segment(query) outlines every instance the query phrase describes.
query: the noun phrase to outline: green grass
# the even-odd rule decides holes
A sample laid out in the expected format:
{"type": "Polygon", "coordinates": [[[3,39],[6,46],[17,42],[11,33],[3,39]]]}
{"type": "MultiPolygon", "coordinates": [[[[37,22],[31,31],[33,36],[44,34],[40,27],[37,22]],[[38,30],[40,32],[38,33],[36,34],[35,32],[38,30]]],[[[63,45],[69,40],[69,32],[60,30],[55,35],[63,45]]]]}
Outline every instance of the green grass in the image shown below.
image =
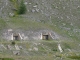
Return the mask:
{"type": "Polygon", "coordinates": [[[0,58],[0,60],[13,60],[15,59],[9,58],[0,58]]]}
{"type": "Polygon", "coordinates": [[[68,58],[80,60],[80,56],[69,56],[68,58]]]}
{"type": "Polygon", "coordinates": [[[3,19],[0,19],[0,30],[1,30],[5,28],[7,24],[6,23],[3,19]]]}
{"type": "Polygon", "coordinates": [[[12,17],[8,23],[11,28],[16,29],[34,29],[32,28],[36,29],[45,28],[46,26],[42,23],[37,22],[33,20],[32,21],[27,19],[22,18],[18,17],[20,18],[16,18],[14,17],[13,19],[12,17]]]}

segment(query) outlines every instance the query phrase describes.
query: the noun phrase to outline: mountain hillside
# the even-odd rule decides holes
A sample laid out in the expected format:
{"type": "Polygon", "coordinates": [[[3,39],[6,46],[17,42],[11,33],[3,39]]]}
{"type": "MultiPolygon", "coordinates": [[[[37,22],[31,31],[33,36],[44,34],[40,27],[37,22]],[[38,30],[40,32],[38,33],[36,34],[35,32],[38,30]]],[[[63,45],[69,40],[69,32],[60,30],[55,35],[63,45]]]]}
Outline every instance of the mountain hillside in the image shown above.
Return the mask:
{"type": "MultiPolygon", "coordinates": [[[[74,59],[79,60],[80,58],[80,25],[80,1],[78,0],[0,0],[0,58],[11,58],[17,60],[72,60],[74,59]],[[43,32],[45,34],[42,36],[49,34],[51,38],[48,40],[43,40],[42,41],[41,36],[43,32]],[[22,36],[20,40],[16,41],[17,38],[13,39],[12,36],[15,37],[14,34],[17,33],[19,33],[20,36],[22,36]],[[22,14],[18,13],[20,12],[24,14],[22,14]]],[[[16,34],[17,35],[16,37],[18,37],[18,35],[16,34]]]]}
{"type": "MultiPolygon", "coordinates": [[[[24,0],[24,4],[26,5],[27,10],[25,14],[19,16],[21,17],[25,19],[25,20],[29,20],[39,22],[44,24],[47,23],[52,26],[58,27],[57,28],[62,30],[62,33],[60,34],[64,34],[63,31],[66,32],[67,35],[74,37],[78,39],[80,39],[79,37],[80,33],[79,35],[80,31],[79,26],[80,26],[79,21],[80,17],[79,19],[80,12],[79,14],[80,10],[80,1],[78,0],[74,1],[70,0],[24,0]]],[[[12,2],[9,0],[3,0],[5,1],[1,0],[0,3],[0,9],[1,7],[0,12],[0,17],[6,21],[10,17],[14,15],[15,15],[14,10],[15,9],[17,9],[14,4],[15,3],[17,2],[12,2]]],[[[21,0],[17,0],[19,3],[20,1],[21,0]]],[[[16,1],[16,0],[13,0],[15,1],[16,1]]],[[[17,3],[16,5],[18,5],[17,3]]]]}

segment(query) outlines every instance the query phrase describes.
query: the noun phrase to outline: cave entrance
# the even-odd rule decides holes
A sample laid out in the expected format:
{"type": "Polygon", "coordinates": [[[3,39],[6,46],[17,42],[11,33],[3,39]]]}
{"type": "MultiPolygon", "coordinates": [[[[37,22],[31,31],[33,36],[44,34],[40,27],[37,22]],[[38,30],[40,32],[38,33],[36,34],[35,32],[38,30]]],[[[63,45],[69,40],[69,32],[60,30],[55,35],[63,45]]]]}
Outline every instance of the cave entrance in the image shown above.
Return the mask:
{"type": "Polygon", "coordinates": [[[14,40],[20,40],[19,34],[14,34],[13,37],[14,40]]]}
{"type": "Polygon", "coordinates": [[[13,36],[14,40],[19,40],[19,37],[17,36],[13,36]]]}
{"type": "Polygon", "coordinates": [[[49,35],[43,35],[43,40],[49,40],[49,35]]]}

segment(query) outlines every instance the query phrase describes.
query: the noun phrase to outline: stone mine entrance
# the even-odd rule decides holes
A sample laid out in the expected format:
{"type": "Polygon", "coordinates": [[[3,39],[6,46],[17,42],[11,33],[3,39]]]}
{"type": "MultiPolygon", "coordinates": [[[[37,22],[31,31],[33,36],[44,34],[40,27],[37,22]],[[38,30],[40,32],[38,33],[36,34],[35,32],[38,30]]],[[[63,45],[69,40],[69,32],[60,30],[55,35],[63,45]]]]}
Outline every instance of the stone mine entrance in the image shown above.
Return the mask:
{"type": "Polygon", "coordinates": [[[19,40],[19,37],[17,36],[13,36],[14,40],[19,40]]]}
{"type": "Polygon", "coordinates": [[[49,40],[49,35],[43,35],[43,40],[49,40]]]}
{"type": "Polygon", "coordinates": [[[19,40],[20,39],[19,34],[15,34],[17,33],[13,34],[13,39],[15,40],[19,40]]]}

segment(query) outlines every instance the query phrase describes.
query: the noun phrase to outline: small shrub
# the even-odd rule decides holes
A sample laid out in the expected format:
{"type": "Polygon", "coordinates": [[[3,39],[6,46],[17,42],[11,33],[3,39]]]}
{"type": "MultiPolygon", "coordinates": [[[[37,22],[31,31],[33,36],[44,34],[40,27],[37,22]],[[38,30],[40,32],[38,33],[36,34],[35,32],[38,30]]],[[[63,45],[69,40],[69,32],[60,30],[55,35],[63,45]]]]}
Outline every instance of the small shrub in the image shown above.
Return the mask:
{"type": "Polygon", "coordinates": [[[57,51],[57,49],[53,49],[53,51],[57,51]]]}
{"type": "Polygon", "coordinates": [[[15,41],[14,41],[10,44],[15,45],[15,41]]]}
{"type": "Polygon", "coordinates": [[[24,0],[9,0],[11,3],[12,1],[12,3],[14,7],[13,10],[14,8],[13,12],[14,10],[15,15],[19,14],[17,15],[24,14],[26,11],[26,5],[24,4],[24,0]],[[16,10],[15,11],[15,9],[16,9],[16,10]]]}
{"type": "Polygon", "coordinates": [[[26,11],[26,7],[23,0],[21,0],[20,4],[17,11],[18,14],[24,14],[26,11]]]}

